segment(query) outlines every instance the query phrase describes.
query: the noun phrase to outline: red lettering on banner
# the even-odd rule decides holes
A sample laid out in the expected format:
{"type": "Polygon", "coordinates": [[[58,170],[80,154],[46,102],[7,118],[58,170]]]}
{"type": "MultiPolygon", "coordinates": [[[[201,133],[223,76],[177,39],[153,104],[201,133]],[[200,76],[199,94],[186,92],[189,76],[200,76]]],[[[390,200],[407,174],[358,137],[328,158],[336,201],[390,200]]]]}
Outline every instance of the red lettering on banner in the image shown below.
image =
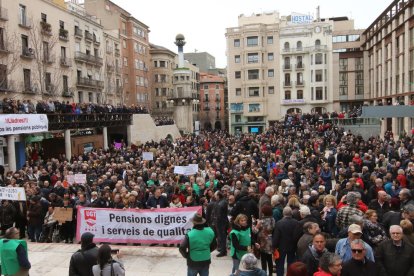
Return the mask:
{"type": "Polygon", "coordinates": [[[6,117],[5,122],[9,124],[20,123],[28,123],[28,118],[21,118],[23,119],[15,118],[7,118],[6,117]]]}

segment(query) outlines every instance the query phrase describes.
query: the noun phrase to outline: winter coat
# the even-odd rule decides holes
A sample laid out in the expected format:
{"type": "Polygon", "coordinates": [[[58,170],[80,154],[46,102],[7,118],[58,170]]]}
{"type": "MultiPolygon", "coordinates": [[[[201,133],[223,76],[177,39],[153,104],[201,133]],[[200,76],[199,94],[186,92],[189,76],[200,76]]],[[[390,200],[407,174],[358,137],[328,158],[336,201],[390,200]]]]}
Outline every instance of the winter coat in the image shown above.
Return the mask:
{"type": "Polygon", "coordinates": [[[92,271],[92,267],[97,264],[98,247],[93,243],[84,248],[79,250],[73,254],[70,260],[69,272],[69,276],[91,276],[93,275],[92,271]]]}
{"type": "Polygon", "coordinates": [[[392,240],[388,240],[381,243],[377,248],[375,253],[375,257],[376,263],[380,268],[383,274],[382,275],[396,276],[397,275],[414,276],[414,247],[403,241],[400,247],[394,245],[392,240]]]}

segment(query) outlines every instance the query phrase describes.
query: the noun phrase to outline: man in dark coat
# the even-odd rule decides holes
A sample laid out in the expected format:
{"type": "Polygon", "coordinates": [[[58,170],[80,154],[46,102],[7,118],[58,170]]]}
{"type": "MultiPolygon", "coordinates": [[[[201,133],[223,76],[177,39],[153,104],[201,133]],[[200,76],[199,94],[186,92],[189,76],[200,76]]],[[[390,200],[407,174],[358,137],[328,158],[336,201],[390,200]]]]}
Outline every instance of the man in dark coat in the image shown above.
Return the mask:
{"type": "Polygon", "coordinates": [[[379,267],[372,261],[366,258],[366,253],[365,246],[364,242],[360,239],[356,239],[351,242],[352,258],[348,261],[344,263],[341,273],[342,276],[364,276],[368,275],[371,276],[380,276],[380,271],[379,267]]]}
{"type": "Polygon", "coordinates": [[[248,218],[248,225],[251,226],[252,224],[252,216],[257,219],[258,217],[259,212],[257,204],[253,199],[249,196],[246,188],[243,188],[237,201],[231,212],[231,215],[233,219],[237,217],[237,215],[241,214],[245,214],[248,218]]]}
{"type": "Polygon", "coordinates": [[[69,276],[88,276],[93,275],[92,271],[92,267],[97,264],[98,248],[94,242],[93,244],[93,239],[94,235],[89,232],[84,232],[81,237],[81,249],[74,253],[71,258],[70,262],[69,271],[69,276]]]}
{"type": "Polygon", "coordinates": [[[295,261],[296,257],[297,244],[300,237],[302,229],[301,229],[298,221],[292,218],[292,209],[289,207],[285,207],[283,210],[283,218],[276,223],[272,237],[273,239],[273,248],[279,250],[280,256],[276,263],[276,268],[277,276],[283,276],[284,274],[285,259],[287,256],[287,262],[288,266],[295,261]]]}
{"type": "Polygon", "coordinates": [[[307,271],[307,275],[312,276],[313,276],[314,273],[318,271],[319,261],[320,257],[321,258],[324,253],[328,252],[328,251],[326,247],[326,239],[325,235],[321,233],[318,233],[313,236],[312,245],[309,245],[308,248],[303,255],[301,259],[302,262],[306,264],[307,271]]]}
{"type": "Polygon", "coordinates": [[[227,248],[226,244],[227,238],[227,231],[229,226],[229,222],[227,214],[228,203],[226,199],[223,194],[219,191],[215,192],[216,203],[214,209],[214,213],[213,220],[214,230],[217,237],[217,242],[219,254],[218,253],[217,257],[227,256],[227,248]]]}

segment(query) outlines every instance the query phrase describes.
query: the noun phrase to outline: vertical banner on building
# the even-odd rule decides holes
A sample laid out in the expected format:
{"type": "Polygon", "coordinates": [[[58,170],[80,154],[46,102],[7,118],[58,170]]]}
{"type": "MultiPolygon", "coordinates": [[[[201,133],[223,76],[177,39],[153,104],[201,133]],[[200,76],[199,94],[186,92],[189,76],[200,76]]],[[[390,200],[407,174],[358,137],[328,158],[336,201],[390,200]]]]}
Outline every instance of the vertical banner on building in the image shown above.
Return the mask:
{"type": "Polygon", "coordinates": [[[185,235],[193,226],[191,220],[195,213],[201,213],[201,207],[173,208],[167,208],[148,210],[150,209],[129,209],[87,208],[79,207],[77,211],[77,230],[76,239],[80,240],[81,235],[86,232],[90,232],[94,234],[94,242],[125,243],[140,243],[149,244],[153,243],[172,244],[180,243],[185,235]]]}

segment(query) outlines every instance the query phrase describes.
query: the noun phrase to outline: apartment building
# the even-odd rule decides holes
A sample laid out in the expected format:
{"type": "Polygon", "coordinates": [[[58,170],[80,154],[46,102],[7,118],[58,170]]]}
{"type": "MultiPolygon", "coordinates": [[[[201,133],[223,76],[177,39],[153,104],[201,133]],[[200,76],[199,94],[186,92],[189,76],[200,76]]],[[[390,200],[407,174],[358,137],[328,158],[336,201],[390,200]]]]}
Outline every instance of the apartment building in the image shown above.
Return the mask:
{"type": "Polygon", "coordinates": [[[215,67],[215,57],[210,54],[207,52],[195,52],[191,53],[184,53],[184,59],[188,61],[190,63],[199,68],[201,74],[202,73],[208,73],[209,68],[210,69],[214,69],[215,67]]]}
{"type": "Polygon", "coordinates": [[[238,27],[227,28],[226,33],[228,76],[229,132],[233,134],[239,132],[261,132],[273,122],[281,118],[279,89],[280,85],[280,81],[279,77],[280,71],[280,61],[278,57],[280,53],[279,38],[279,26],[280,22],[278,12],[264,13],[251,16],[240,15],[238,19],[238,27]],[[273,74],[268,73],[273,70],[273,74]]]}
{"type": "Polygon", "coordinates": [[[333,109],[337,111],[346,112],[362,106],[369,97],[366,87],[368,83],[365,79],[365,67],[363,51],[360,46],[361,44],[361,35],[364,29],[354,29],[354,20],[343,17],[329,18],[333,23],[332,41],[333,57],[333,79],[334,83],[333,105],[333,109]]]}
{"type": "Polygon", "coordinates": [[[116,30],[104,30],[105,52],[106,52],[105,59],[105,73],[106,77],[104,81],[105,81],[105,87],[104,92],[105,98],[105,102],[115,105],[120,105],[124,103],[123,95],[122,90],[122,74],[121,69],[122,69],[120,56],[119,41],[119,32],[116,30]]]}
{"type": "Polygon", "coordinates": [[[173,91],[174,90],[173,83],[173,71],[176,66],[175,62],[177,54],[166,48],[158,45],[150,44],[150,56],[151,54],[150,72],[152,76],[150,80],[152,84],[152,96],[153,100],[152,105],[151,114],[162,117],[171,117],[173,113],[173,109],[168,99],[172,97],[173,91]]]}
{"type": "Polygon", "coordinates": [[[303,17],[308,19],[297,23],[293,20],[297,17],[292,16],[282,16],[280,21],[279,40],[280,54],[280,56],[273,57],[280,60],[281,72],[279,75],[275,75],[273,68],[269,68],[265,73],[268,78],[280,78],[279,94],[281,107],[279,116],[281,117],[289,113],[310,113],[315,112],[319,114],[332,111],[333,91],[332,48],[332,21],[322,21],[318,19],[314,20],[310,17],[303,17]]]}
{"type": "MultiPolygon", "coordinates": [[[[367,82],[366,88],[369,99],[367,103],[374,105],[380,104],[387,105],[394,105],[399,104],[412,105],[414,98],[414,7],[413,1],[399,0],[395,0],[386,8],[362,34],[361,39],[364,52],[364,60],[367,70],[365,74],[365,78],[367,82]]],[[[382,121],[382,132],[390,129],[393,133],[398,134],[404,131],[408,133],[414,128],[414,118],[410,117],[403,118],[388,118],[382,121]]]]}
{"type": "Polygon", "coordinates": [[[150,110],[151,104],[151,88],[149,68],[150,60],[150,48],[148,35],[149,33],[149,27],[134,17],[128,12],[109,0],[85,0],[84,5],[87,12],[101,19],[101,23],[105,30],[119,30],[120,48],[123,82],[123,95],[124,103],[128,105],[134,104],[147,107],[150,110]]]}
{"type": "Polygon", "coordinates": [[[221,77],[204,73],[200,73],[200,109],[199,118],[200,124],[203,129],[226,129],[226,115],[225,96],[225,79],[221,77]]]}

